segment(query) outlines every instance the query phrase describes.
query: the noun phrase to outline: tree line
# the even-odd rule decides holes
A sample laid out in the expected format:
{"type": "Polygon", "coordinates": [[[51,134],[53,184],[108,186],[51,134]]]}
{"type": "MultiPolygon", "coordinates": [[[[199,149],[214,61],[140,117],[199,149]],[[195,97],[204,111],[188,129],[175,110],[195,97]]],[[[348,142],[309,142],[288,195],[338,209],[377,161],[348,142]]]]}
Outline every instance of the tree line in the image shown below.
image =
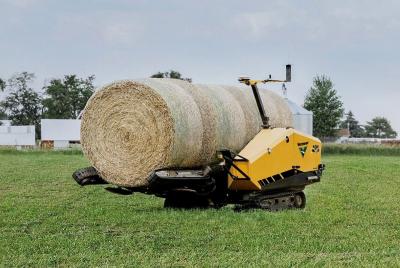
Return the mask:
{"type": "Polygon", "coordinates": [[[51,79],[42,89],[43,93],[40,93],[32,87],[35,77],[34,73],[22,72],[14,75],[7,80],[0,79],[0,89],[6,93],[5,99],[0,102],[0,119],[6,119],[11,120],[11,125],[35,125],[37,137],[40,137],[40,119],[44,118],[49,119],[76,119],[88,100],[93,93],[95,88],[93,83],[95,78],[93,75],[86,78],[80,78],[75,75],[66,75],[62,78],[51,79]]]}
{"type": "MultiPolygon", "coordinates": [[[[0,102],[0,119],[9,119],[13,125],[36,125],[37,137],[40,137],[40,119],[73,119],[77,118],[95,89],[94,82],[96,76],[92,75],[82,79],[76,75],[66,75],[62,78],[51,79],[42,89],[42,93],[32,87],[35,77],[34,73],[23,72],[16,74],[7,80],[0,79],[0,90],[6,93],[5,99],[0,102]]],[[[351,110],[344,114],[343,102],[335,89],[332,80],[324,75],[313,78],[313,84],[307,93],[303,106],[306,109],[313,112],[313,134],[323,140],[329,137],[334,137],[338,135],[338,129],[348,129],[351,137],[396,138],[397,134],[392,128],[389,121],[383,117],[376,117],[367,122],[366,125],[360,125],[351,110]]],[[[150,76],[154,78],[168,78],[185,80],[191,82],[192,78],[185,78],[177,71],[172,70],[167,72],[158,72],[150,76]]]]}
{"type": "Polygon", "coordinates": [[[304,101],[304,108],[313,112],[313,134],[323,140],[328,138],[338,136],[338,129],[348,129],[350,137],[362,137],[385,138],[397,138],[397,133],[393,129],[388,119],[384,117],[378,116],[373,118],[364,125],[360,125],[358,121],[351,110],[344,114],[343,102],[335,89],[332,80],[324,75],[314,77],[312,86],[309,90],[304,101]]]}

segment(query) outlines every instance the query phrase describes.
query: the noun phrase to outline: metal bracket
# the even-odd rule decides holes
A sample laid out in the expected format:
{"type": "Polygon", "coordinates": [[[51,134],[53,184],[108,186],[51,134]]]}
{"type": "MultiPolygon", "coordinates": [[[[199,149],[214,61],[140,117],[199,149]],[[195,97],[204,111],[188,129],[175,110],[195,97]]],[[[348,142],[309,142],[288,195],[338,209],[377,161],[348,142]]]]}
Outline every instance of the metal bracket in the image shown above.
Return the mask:
{"type": "Polygon", "coordinates": [[[238,157],[241,159],[238,161],[248,161],[247,159],[229,150],[224,150],[220,151],[224,159],[228,164],[228,166],[223,167],[226,168],[226,172],[231,176],[233,180],[251,180],[251,178],[246,174],[237,166],[234,163],[234,158],[238,157]],[[236,169],[242,176],[243,174],[243,178],[240,178],[234,175],[229,171],[230,167],[232,167],[236,169]]]}

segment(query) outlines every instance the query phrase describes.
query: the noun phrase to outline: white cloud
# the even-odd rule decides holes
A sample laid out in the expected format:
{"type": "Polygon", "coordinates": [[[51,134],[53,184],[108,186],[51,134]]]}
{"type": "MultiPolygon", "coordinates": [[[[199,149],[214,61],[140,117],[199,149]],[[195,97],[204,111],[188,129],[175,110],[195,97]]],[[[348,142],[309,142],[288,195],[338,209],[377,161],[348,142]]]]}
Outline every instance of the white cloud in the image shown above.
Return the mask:
{"type": "Polygon", "coordinates": [[[144,20],[140,15],[134,14],[130,14],[123,12],[102,12],[100,13],[65,15],[58,20],[58,26],[55,33],[57,37],[62,39],[79,38],[86,42],[88,38],[97,40],[108,44],[127,45],[132,44],[138,41],[144,32],[146,25],[144,20]]]}
{"type": "Polygon", "coordinates": [[[116,42],[117,43],[123,43],[128,44],[130,43],[138,40],[138,34],[139,36],[142,32],[142,28],[138,27],[135,25],[129,24],[125,22],[121,21],[122,22],[112,22],[108,24],[103,26],[102,28],[98,29],[99,33],[103,38],[106,41],[112,43],[116,42]]]}
{"type": "Polygon", "coordinates": [[[4,2],[6,4],[11,5],[15,7],[25,9],[33,6],[41,2],[44,2],[44,0],[0,0],[0,3],[4,2]]]}
{"type": "Polygon", "coordinates": [[[248,13],[243,13],[234,18],[234,24],[239,27],[246,31],[250,32],[251,35],[257,36],[263,34],[268,34],[283,28],[288,22],[272,12],[246,12],[248,13]]]}
{"type": "Polygon", "coordinates": [[[311,40],[331,38],[335,42],[347,42],[349,38],[368,39],[378,39],[391,32],[400,31],[400,18],[397,13],[400,9],[400,4],[394,1],[389,5],[379,5],[374,1],[356,1],[344,4],[339,4],[336,2],[318,2],[313,5],[307,4],[299,5],[291,4],[287,1],[275,2],[263,8],[262,7],[255,11],[245,11],[237,14],[233,19],[232,23],[239,31],[247,36],[260,39],[269,38],[273,35],[282,34],[294,36],[307,40],[311,40]]]}

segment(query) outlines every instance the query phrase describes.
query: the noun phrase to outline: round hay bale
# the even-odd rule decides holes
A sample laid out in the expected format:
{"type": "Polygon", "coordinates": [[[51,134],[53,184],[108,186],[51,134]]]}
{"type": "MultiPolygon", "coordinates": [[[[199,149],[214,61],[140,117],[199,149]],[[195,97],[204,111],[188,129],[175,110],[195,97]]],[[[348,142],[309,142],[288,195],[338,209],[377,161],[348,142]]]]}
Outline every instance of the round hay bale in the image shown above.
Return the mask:
{"type": "MultiPolygon", "coordinates": [[[[182,80],[168,79],[145,79],[134,81],[130,80],[118,81],[105,86],[99,90],[90,98],[83,112],[81,127],[81,142],[84,154],[104,179],[110,183],[128,187],[137,187],[146,186],[148,177],[155,169],[197,167],[215,162],[217,150],[228,149],[238,152],[260,131],[261,121],[251,89],[228,86],[195,85],[182,80]]],[[[292,126],[291,112],[283,99],[270,91],[260,90],[271,125],[275,127],[285,127],[292,126]]]]}

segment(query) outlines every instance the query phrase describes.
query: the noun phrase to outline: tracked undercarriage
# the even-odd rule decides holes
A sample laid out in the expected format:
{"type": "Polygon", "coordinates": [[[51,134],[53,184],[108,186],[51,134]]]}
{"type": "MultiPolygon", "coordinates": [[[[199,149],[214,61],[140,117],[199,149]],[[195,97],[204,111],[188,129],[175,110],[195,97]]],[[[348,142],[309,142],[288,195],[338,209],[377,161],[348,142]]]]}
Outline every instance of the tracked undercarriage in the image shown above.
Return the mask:
{"type": "MultiPolygon", "coordinates": [[[[160,170],[155,172],[148,178],[149,182],[148,186],[135,188],[131,187],[122,187],[112,186],[104,188],[113,193],[125,195],[130,195],[136,192],[155,195],[159,197],[165,198],[164,206],[167,208],[219,208],[229,204],[234,204],[237,211],[252,209],[262,209],[270,211],[277,211],[285,209],[304,209],[306,202],[306,198],[303,191],[305,186],[319,181],[323,169],[322,165],[318,172],[310,173],[302,173],[283,179],[285,182],[275,182],[270,184],[269,187],[261,191],[232,191],[227,188],[227,178],[228,174],[222,165],[218,165],[211,167],[207,167],[203,169],[179,170],[160,170]]],[[[77,170],[73,173],[73,177],[78,184],[82,186],[105,184],[109,184],[99,176],[96,170],[92,167],[77,170]]]]}

